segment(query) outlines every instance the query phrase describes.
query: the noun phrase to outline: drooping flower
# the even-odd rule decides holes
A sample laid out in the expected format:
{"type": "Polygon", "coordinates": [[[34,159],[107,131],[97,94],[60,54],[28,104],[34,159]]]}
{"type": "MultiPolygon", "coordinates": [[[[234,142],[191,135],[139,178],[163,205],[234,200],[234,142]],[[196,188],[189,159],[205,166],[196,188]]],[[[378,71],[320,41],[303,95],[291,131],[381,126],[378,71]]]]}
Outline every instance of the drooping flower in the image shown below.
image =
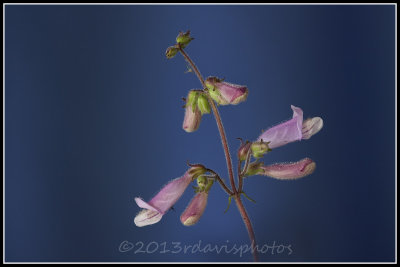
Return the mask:
{"type": "Polygon", "coordinates": [[[270,143],[268,145],[271,149],[282,146],[288,143],[305,139],[309,139],[313,135],[320,131],[323,126],[323,121],[320,117],[316,117],[303,121],[303,111],[299,108],[292,105],[293,115],[292,119],[288,120],[269,129],[260,135],[257,141],[265,141],[270,143]]]}
{"type": "Polygon", "coordinates": [[[182,223],[186,226],[190,226],[196,224],[200,219],[206,207],[208,198],[208,194],[214,182],[215,181],[204,176],[199,176],[197,179],[197,183],[198,187],[194,187],[195,189],[196,195],[194,196],[185,210],[181,215],[180,219],[182,223]]]}
{"type": "Polygon", "coordinates": [[[271,165],[265,166],[260,166],[258,174],[261,175],[267,176],[278,179],[286,180],[297,179],[309,175],[313,173],[316,167],[315,162],[308,158],[306,158],[297,162],[287,163],[279,163],[271,165]]]}
{"type": "Polygon", "coordinates": [[[199,127],[201,120],[202,114],[197,104],[198,96],[198,92],[191,90],[188,95],[187,100],[186,98],[185,112],[183,124],[183,129],[187,132],[192,132],[196,131],[199,127]]]}
{"type": "Polygon", "coordinates": [[[146,202],[140,198],[135,198],[135,201],[140,208],[144,209],[138,213],[134,220],[136,226],[140,227],[156,223],[161,220],[162,216],[171,208],[182,195],[190,183],[196,178],[207,170],[202,165],[198,165],[191,168],[181,177],[175,179],[166,184],[149,202],[146,202]]]}
{"type": "Polygon", "coordinates": [[[248,90],[247,86],[237,85],[225,82],[220,79],[216,77],[208,77],[205,82],[211,97],[220,105],[227,105],[231,104],[235,105],[246,100],[248,95],[248,90]]]}
{"type": "Polygon", "coordinates": [[[182,214],[180,218],[181,222],[186,226],[190,226],[196,224],[200,219],[206,207],[208,198],[208,192],[204,191],[200,191],[202,192],[199,192],[194,196],[189,204],[185,210],[182,214]]]}

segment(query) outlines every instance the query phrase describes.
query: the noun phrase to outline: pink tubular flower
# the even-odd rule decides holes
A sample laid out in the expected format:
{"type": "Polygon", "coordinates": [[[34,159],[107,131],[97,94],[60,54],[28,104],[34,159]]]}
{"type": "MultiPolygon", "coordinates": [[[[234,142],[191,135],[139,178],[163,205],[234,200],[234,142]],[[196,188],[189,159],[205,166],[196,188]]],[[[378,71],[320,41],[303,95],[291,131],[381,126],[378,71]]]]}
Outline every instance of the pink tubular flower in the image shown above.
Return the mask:
{"type": "Polygon", "coordinates": [[[183,124],[183,129],[187,132],[193,132],[195,131],[199,128],[201,120],[202,115],[201,112],[198,107],[197,104],[196,92],[194,91],[190,91],[187,98],[186,103],[184,119],[183,124]]]}
{"type": "Polygon", "coordinates": [[[297,162],[289,163],[279,163],[267,166],[261,166],[260,169],[259,175],[263,175],[271,177],[278,179],[287,180],[301,178],[310,174],[314,172],[316,166],[315,162],[308,158],[306,158],[297,162]]]}
{"type": "Polygon", "coordinates": [[[135,198],[136,203],[140,207],[144,209],[138,213],[134,220],[136,226],[140,227],[156,223],[161,220],[162,216],[171,208],[182,195],[190,183],[199,175],[205,172],[204,167],[200,166],[192,167],[181,177],[175,179],[171,181],[162,188],[160,192],[153,197],[149,202],[146,202],[140,198],[135,198]]]}
{"type": "Polygon", "coordinates": [[[233,104],[234,105],[238,104],[241,102],[245,101],[248,95],[248,88],[245,86],[232,84],[230,83],[224,82],[220,79],[216,77],[208,77],[205,82],[206,85],[209,90],[210,95],[218,104],[223,105],[233,104]]]}
{"type": "Polygon", "coordinates": [[[299,108],[292,105],[293,115],[292,119],[288,120],[269,129],[262,134],[260,136],[257,140],[258,141],[264,140],[262,141],[270,142],[268,145],[271,149],[282,146],[288,143],[304,139],[309,139],[313,135],[317,133],[323,126],[323,121],[320,117],[316,117],[303,121],[303,111],[299,108]]]}
{"type": "Polygon", "coordinates": [[[193,198],[185,210],[182,214],[180,218],[181,222],[186,226],[190,226],[196,224],[200,219],[206,207],[208,198],[208,192],[204,191],[197,193],[193,198]]]}

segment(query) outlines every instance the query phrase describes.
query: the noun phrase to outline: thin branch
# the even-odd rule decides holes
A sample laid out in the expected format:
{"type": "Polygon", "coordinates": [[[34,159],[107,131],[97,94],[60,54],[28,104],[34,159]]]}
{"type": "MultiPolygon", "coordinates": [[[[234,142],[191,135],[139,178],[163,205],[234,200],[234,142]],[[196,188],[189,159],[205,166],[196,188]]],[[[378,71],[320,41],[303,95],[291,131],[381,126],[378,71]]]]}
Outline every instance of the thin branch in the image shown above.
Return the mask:
{"type": "Polygon", "coordinates": [[[251,155],[251,149],[249,149],[247,153],[247,154],[244,167],[242,172],[239,172],[239,187],[238,191],[241,192],[242,192],[243,186],[243,178],[246,173],[248,169],[249,164],[251,155]]]}
{"type": "Polygon", "coordinates": [[[213,173],[215,178],[220,184],[230,197],[232,194],[233,196],[233,192],[228,188],[224,182],[216,172],[210,169],[207,169],[208,172],[213,173]]]}

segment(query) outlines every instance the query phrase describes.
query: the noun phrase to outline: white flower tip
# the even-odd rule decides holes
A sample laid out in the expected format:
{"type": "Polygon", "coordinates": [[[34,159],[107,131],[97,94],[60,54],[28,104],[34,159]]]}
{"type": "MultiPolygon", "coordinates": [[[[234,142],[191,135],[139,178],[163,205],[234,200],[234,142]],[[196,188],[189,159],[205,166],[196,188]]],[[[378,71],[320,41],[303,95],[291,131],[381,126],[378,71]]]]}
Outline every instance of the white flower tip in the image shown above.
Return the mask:
{"type": "Polygon", "coordinates": [[[312,174],[315,171],[316,167],[316,163],[314,162],[312,162],[307,165],[306,166],[302,172],[303,172],[303,175],[300,177],[298,178],[301,178],[308,175],[312,174]]]}
{"type": "Polygon", "coordinates": [[[134,220],[135,225],[139,227],[142,227],[148,225],[154,224],[160,221],[163,215],[160,213],[156,211],[143,209],[143,210],[139,212],[136,216],[134,220]]]}
{"type": "Polygon", "coordinates": [[[308,120],[303,121],[302,130],[302,139],[308,139],[310,138],[321,130],[323,126],[323,122],[322,118],[318,117],[313,117],[315,118],[306,119],[308,120]]]}
{"type": "Polygon", "coordinates": [[[183,222],[182,221],[183,225],[187,226],[191,226],[195,224],[199,221],[200,217],[198,216],[191,216],[188,218],[183,222]]]}

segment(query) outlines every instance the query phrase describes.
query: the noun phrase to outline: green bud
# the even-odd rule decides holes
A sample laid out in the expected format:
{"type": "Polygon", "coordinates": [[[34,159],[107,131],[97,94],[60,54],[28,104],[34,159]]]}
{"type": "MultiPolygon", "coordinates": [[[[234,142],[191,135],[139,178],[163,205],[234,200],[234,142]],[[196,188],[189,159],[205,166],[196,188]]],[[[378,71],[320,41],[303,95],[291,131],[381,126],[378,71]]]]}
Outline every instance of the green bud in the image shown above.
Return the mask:
{"type": "Polygon", "coordinates": [[[190,42],[190,41],[194,39],[195,38],[190,37],[190,32],[188,29],[188,31],[184,33],[180,32],[176,39],[176,42],[181,45],[182,48],[186,47],[190,42]]]}
{"type": "Polygon", "coordinates": [[[211,111],[211,109],[207,98],[204,94],[200,94],[198,97],[197,103],[198,107],[202,114],[206,114],[205,113],[209,114],[211,111]]]}
{"type": "Polygon", "coordinates": [[[263,155],[272,150],[268,147],[268,144],[271,142],[264,142],[260,141],[262,142],[256,142],[252,143],[251,147],[252,153],[255,158],[260,158],[264,156],[263,155]]]}
{"type": "Polygon", "coordinates": [[[198,187],[202,190],[204,190],[207,184],[208,180],[207,178],[203,176],[199,176],[197,179],[197,183],[198,187]]]}
{"type": "Polygon", "coordinates": [[[166,53],[165,53],[167,58],[170,59],[174,57],[177,53],[180,50],[174,46],[171,46],[167,48],[166,53]]]}
{"type": "Polygon", "coordinates": [[[250,163],[245,174],[246,177],[256,175],[263,172],[263,169],[261,167],[263,166],[263,162],[254,162],[250,163]]]}

